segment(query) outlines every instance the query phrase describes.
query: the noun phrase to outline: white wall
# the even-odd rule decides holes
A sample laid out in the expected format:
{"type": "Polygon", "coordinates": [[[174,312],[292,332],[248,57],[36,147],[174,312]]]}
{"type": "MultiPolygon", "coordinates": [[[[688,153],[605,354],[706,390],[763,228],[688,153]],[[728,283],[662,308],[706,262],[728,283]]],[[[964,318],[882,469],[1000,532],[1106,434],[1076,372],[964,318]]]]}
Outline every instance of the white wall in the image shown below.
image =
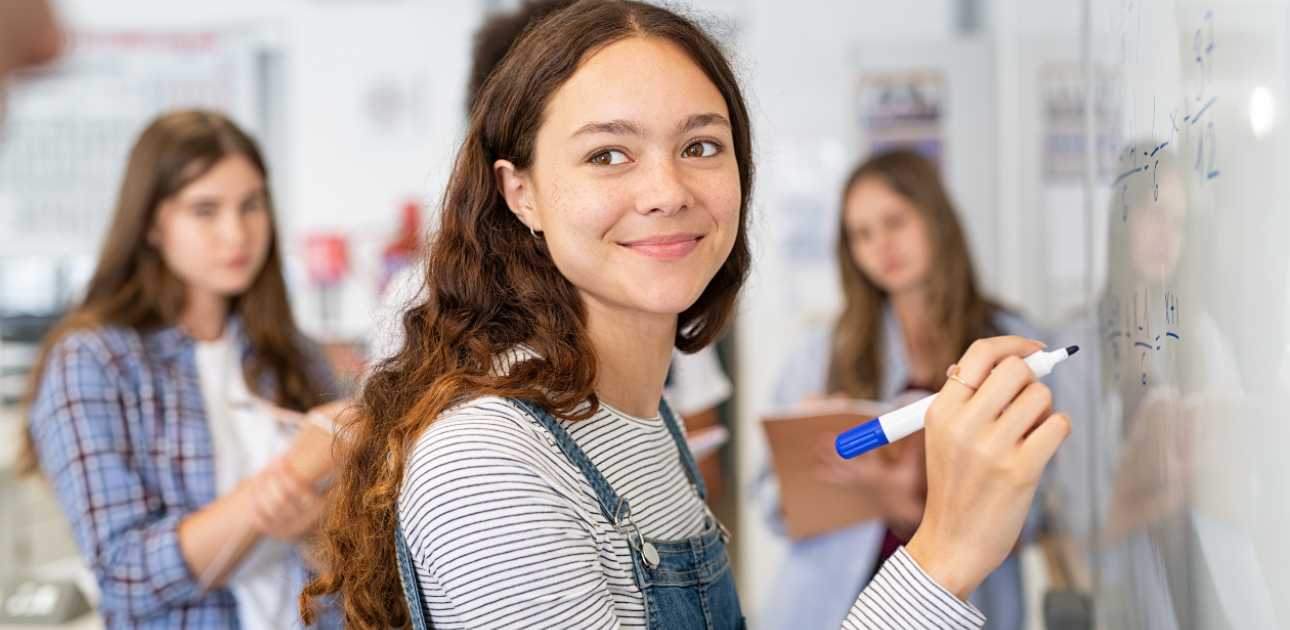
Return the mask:
{"type": "Polygon", "coordinates": [[[223,0],[219,2],[178,2],[162,0],[62,0],[56,4],[66,23],[76,30],[142,32],[165,31],[247,31],[264,34],[283,52],[282,93],[284,103],[281,151],[274,176],[284,246],[289,255],[299,251],[305,234],[321,231],[341,232],[350,237],[353,272],[341,290],[341,325],[323,332],[313,292],[297,296],[296,313],[307,332],[350,338],[365,331],[378,272],[380,247],[394,235],[396,213],[409,198],[431,207],[438,201],[464,122],[465,81],[468,71],[470,37],[484,13],[478,3],[447,0],[366,2],[308,2],[297,0],[223,0]],[[393,90],[412,97],[409,113],[389,128],[374,123],[368,112],[368,99],[381,90],[393,90]]]}

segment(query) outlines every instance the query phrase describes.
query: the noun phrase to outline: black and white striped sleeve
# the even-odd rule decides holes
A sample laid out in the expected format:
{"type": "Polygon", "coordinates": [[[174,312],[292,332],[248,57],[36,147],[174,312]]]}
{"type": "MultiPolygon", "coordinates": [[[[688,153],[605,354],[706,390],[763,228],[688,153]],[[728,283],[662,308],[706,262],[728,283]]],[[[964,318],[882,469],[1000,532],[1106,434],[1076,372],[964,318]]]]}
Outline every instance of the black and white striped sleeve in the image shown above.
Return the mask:
{"type": "Polygon", "coordinates": [[[844,630],[939,628],[957,630],[978,630],[984,625],[985,617],[974,607],[951,594],[926,574],[902,546],[889,558],[880,571],[860,595],[843,624],[844,630]]]}
{"type": "Polygon", "coordinates": [[[543,470],[541,445],[533,442],[505,422],[481,422],[435,427],[433,436],[420,445],[409,469],[400,515],[418,564],[428,568],[434,602],[426,602],[430,608],[450,608],[454,627],[477,629],[530,628],[619,628],[620,624],[599,557],[606,543],[589,530],[584,515],[552,484],[550,470],[543,470]]]}

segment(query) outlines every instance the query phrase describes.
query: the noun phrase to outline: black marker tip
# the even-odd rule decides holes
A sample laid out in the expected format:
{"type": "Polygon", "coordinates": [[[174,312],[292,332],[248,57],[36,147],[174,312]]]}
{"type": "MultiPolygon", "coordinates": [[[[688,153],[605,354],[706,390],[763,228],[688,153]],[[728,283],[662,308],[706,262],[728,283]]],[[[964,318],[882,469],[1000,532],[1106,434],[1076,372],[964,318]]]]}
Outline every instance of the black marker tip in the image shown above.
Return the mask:
{"type": "Polygon", "coordinates": [[[1080,346],[1074,345],[1066,347],[1066,350],[1068,357],[1078,352],[1080,346]]]}

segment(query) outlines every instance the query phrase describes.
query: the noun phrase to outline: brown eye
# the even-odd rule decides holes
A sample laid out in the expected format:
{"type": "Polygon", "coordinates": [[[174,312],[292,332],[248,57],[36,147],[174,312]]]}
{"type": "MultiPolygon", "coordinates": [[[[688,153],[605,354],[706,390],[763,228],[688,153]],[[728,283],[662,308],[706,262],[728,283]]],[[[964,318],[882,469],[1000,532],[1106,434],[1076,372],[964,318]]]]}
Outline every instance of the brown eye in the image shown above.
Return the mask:
{"type": "Polygon", "coordinates": [[[590,160],[593,164],[602,165],[613,165],[623,163],[627,161],[625,154],[617,150],[607,150],[592,156],[590,160]]]}
{"type": "Polygon", "coordinates": [[[702,157],[708,157],[716,154],[719,146],[712,142],[697,142],[687,147],[683,152],[683,157],[693,158],[702,157]]]}

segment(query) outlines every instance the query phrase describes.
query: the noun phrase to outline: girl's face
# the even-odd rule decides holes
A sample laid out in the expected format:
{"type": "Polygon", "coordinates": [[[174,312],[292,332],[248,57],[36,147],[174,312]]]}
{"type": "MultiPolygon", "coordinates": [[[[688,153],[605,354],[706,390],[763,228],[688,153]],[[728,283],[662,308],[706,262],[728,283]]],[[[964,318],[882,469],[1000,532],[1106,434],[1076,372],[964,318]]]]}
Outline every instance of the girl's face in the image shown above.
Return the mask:
{"type": "Polygon", "coordinates": [[[553,94],[537,136],[531,170],[519,174],[508,161],[499,160],[495,169],[508,204],[522,222],[543,238],[556,265],[580,292],[586,304],[623,312],[675,316],[695,302],[730,254],[739,227],[740,183],[728,110],[723,96],[703,72],[676,44],[659,39],[633,37],[613,43],[590,56],[567,82],[553,94]]]}
{"type": "Polygon", "coordinates": [[[204,174],[161,203],[148,235],[148,243],[158,249],[167,268],[186,285],[190,293],[199,292],[222,298],[230,298],[244,293],[251,285],[265,263],[271,239],[271,226],[264,177],[246,157],[235,154],[220,161],[204,174]]]}
{"type": "Polygon", "coordinates": [[[1159,184],[1158,194],[1134,209],[1130,215],[1130,247],[1133,265],[1139,277],[1148,282],[1165,282],[1172,278],[1178,264],[1183,244],[1186,201],[1183,185],[1177,176],[1167,174],[1159,184]]]}
{"type": "Polygon", "coordinates": [[[867,278],[888,294],[897,294],[925,286],[932,268],[933,250],[927,224],[922,215],[912,203],[876,177],[865,177],[855,184],[846,195],[844,210],[844,228],[848,236],[853,259],[867,278]]]}

